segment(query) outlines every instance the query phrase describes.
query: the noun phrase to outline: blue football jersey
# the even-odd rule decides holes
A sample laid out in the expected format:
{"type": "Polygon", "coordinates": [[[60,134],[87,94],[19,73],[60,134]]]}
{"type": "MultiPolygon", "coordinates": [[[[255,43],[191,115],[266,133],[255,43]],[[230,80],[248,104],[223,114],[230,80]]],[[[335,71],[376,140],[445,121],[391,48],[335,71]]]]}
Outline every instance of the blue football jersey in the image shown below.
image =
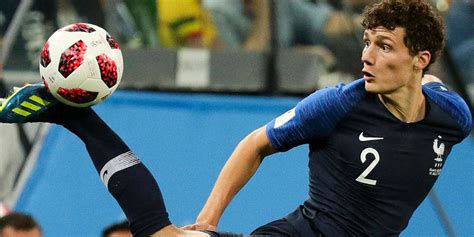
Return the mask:
{"type": "Polygon", "coordinates": [[[306,216],[314,220],[312,224],[327,236],[397,236],[405,229],[412,214],[429,192],[443,169],[446,159],[454,145],[462,141],[470,132],[472,120],[468,107],[459,95],[449,90],[441,83],[428,83],[422,87],[426,100],[426,114],[423,120],[413,123],[402,122],[387,110],[376,94],[365,91],[364,80],[360,79],[349,84],[319,90],[299,102],[296,107],[267,124],[267,134],[273,147],[280,151],[285,151],[302,144],[309,144],[309,193],[310,197],[304,204],[306,216]]]}

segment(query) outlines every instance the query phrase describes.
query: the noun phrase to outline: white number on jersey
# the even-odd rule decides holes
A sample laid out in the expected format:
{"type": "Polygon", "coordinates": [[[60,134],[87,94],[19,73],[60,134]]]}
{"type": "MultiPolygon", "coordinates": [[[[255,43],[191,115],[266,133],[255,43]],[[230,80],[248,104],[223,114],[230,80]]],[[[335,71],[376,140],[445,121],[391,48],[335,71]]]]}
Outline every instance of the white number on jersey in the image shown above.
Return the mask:
{"type": "Polygon", "coordinates": [[[367,155],[372,154],[375,158],[370,164],[359,176],[356,180],[357,181],[366,184],[372,185],[376,185],[377,181],[377,180],[370,179],[366,178],[369,174],[375,167],[379,161],[380,160],[380,156],[378,152],[373,148],[367,148],[362,151],[362,152],[360,156],[361,162],[365,163],[367,155]]]}

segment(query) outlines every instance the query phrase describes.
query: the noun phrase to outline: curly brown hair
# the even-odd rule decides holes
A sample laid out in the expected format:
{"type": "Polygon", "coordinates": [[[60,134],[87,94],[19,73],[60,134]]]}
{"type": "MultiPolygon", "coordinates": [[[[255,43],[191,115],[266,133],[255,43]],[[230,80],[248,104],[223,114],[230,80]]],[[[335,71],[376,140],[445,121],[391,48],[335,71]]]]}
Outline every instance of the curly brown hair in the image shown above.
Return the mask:
{"type": "Polygon", "coordinates": [[[368,7],[364,10],[363,19],[361,23],[364,29],[372,29],[381,26],[393,31],[397,27],[401,27],[405,29],[406,33],[404,40],[405,45],[408,47],[409,51],[412,56],[416,55],[418,52],[426,50],[431,53],[430,64],[422,71],[426,72],[431,64],[435,62],[439,57],[444,46],[445,42],[445,31],[444,22],[438,12],[434,10],[432,6],[425,0],[383,0],[368,7]]]}

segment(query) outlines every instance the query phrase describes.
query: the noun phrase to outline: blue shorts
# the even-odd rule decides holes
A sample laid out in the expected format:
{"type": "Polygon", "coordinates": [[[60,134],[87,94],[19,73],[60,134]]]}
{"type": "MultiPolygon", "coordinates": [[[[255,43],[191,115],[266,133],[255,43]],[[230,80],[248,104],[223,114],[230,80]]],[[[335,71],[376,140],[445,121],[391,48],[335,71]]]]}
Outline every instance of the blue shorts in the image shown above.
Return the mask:
{"type": "Polygon", "coordinates": [[[299,206],[294,212],[283,218],[269,223],[260,227],[255,230],[249,235],[236,234],[225,232],[205,232],[211,235],[211,237],[260,237],[258,236],[266,237],[270,236],[283,237],[324,237],[320,231],[314,227],[311,223],[311,219],[307,218],[305,214],[302,206],[299,206]]]}

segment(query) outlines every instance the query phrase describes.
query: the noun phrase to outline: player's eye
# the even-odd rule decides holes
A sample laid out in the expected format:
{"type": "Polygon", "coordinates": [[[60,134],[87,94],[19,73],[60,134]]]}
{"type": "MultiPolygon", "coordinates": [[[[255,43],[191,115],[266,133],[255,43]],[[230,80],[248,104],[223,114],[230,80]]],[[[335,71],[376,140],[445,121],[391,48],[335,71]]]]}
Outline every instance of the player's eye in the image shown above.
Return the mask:
{"type": "Polygon", "coordinates": [[[366,47],[366,48],[370,46],[370,41],[366,39],[364,39],[364,47],[366,47]]]}
{"type": "Polygon", "coordinates": [[[392,49],[390,45],[386,44],[382,44],[381,47],[382,50],[386,52],[390,51],[392,49]]]}

